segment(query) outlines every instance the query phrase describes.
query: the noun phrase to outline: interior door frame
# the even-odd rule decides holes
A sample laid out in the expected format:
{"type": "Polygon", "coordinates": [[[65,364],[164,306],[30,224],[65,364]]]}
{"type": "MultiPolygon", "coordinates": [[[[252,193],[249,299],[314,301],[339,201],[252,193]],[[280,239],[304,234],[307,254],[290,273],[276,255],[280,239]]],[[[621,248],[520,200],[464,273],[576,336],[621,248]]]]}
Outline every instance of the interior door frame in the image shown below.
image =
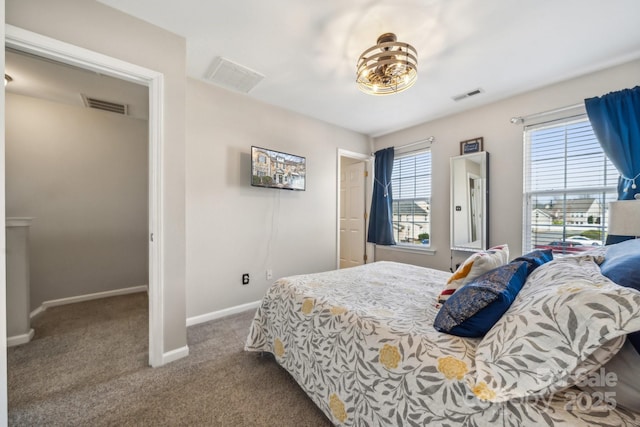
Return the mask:
{"type": "MultiPolygon", "coordinates": [[[[162,267],[163,249],[164,244],[162,231],[164,227],[162,207],[163,203],[163,129],[164,77],[161,73],[105,55],[20,28],[5,24],[5,46],[96,72],[123,80],[147,86],[149,90],[149,136],[148,147],[149,179],[148,195],[149,209],[148,213],[149,239],[149,281],[148,285],[149,305],[149,365],[154,367],[163,365],[164,338],[163,297],[164,271],[162,267]]],[[[6,279],[3,274],[0,280],[6,290],[6,279]]],[[[4,176],[5,169],[4,161],[0,167],[4,176]]],[[[2,214],[6,221],[6,214],[3,210],[2,214]]]]}
{"type": "Polygon", "coordinates": [[[374,258],[368,256],[373,253],[374,244],[366,243],[366,237],[369,221],[369,210],[372,194],[372,172],[373,156],[346,150],[338,148],[337,151],[336,189],[336,269],[340,269],[340,181],[340,177],[342,165],[342,157],[359,160],[365,163],[365,170],[368,174],[365,180],[365,212],[368,214],[365,222],[365,254],[368,257],[367,262],[372,262],[374,258]]]}

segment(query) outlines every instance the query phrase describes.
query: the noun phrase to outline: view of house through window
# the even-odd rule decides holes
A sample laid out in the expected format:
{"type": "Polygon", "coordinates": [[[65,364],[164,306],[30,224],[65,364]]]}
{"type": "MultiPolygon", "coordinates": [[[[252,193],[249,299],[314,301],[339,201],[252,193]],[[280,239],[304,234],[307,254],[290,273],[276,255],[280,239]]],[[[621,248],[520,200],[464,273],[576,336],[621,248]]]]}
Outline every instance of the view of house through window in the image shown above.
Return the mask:
{"type": "Polygon", "coordinates": [[[524,251],[552,248],[555,254],[577,253],[604,244],[607,232],[607,207],[609,202],[617,199],[618,172],[605,155],[593,132],[591,125],[585,115],[525,128],[524,191],[524,251]]]}
{"type": "Polygon", "coordinates": [[[396,155],[393,166],[391,181],[393,201],[393,227],[395,239],[398,244],[420,245],[424,247],[429,246],[431,234],[430,226],[431,220],[430,200],[431,196],[431,151],[421,151],[405,155],[396,155]]]}

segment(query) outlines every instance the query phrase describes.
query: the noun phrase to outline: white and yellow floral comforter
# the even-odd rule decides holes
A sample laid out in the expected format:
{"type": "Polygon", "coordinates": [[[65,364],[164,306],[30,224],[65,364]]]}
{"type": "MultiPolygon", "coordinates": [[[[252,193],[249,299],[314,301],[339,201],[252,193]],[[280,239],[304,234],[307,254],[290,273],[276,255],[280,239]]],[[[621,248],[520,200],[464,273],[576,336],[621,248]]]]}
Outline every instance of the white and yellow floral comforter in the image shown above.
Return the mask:
{"type": "Polygon", "coordinates": [[[597,425],[602,426],[638,425],[639,418],[623,410],[608,409],[604,412],[582,412],[573,408],[567,409],[567,396],[561,391],[551,397],[494,403],[490,402],[492,390],[482,381],[477,383],[474,358],[480,339],[461,338],[437,332],[433,327],[436,310],[434,301],[450,274],[442,271],[389,262],[378,262],[360,267],[279,279],[267,292],[252,324],[245,348],[249,351],[273,352],[278,363],[287,370],[334,424],[342,426],[538,426],[542,425],[569,426],[597,425]]]}

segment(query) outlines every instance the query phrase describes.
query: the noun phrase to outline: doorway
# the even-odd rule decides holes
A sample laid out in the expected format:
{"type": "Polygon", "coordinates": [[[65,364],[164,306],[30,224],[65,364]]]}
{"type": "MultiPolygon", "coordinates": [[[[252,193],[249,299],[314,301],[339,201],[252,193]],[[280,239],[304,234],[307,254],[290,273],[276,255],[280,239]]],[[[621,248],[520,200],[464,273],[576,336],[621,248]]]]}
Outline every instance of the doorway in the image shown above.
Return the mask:
{"type": "Polygon", "coordinates": [[[373,245],[366,243],[368,221],[368,212],[371,201],[371,180],[370,173],[372,160],[370,156],[339,149],[338,156],[337,192],[338,196],[337,211],[337,268],[348,268],[364,264],[373,261],[373,245]]]}
{"type": "Polygon", "coordinates": [[[91,71],[108,76],[143,85],[148,87],[149,95],[148,162],[148,265],[149,323],[149,365],[160,366],[168,361],[164,355],[163,296],[162,291],[163,273],[161,260],[162,252],[162,236],[159,231],[163,229],[163,221],[161,205],[162,195],[162,164],[161,160],[163,127],[161,113],[164,100],[163,89],[163,74],[104,55],[6,24],[5,47],[91,71]]]}

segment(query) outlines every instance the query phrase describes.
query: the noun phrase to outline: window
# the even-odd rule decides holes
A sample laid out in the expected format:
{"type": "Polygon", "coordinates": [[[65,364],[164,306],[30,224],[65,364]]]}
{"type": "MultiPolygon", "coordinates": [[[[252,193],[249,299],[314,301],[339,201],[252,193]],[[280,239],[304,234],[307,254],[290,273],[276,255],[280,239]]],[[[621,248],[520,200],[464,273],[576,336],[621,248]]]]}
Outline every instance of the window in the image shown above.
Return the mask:
{"type": "Polygon", "coordinates": [[[556,254],[576,253],[603,244],[607,231],[607,203],[617,199],[618,172],[605,155],[593,132],[591,125],[585,115],[527,127],[524,132],[525,145],[524,150],[524,222],[523,251],[527,252],[536,248],[552,248],[556,254]]]}
{"type": "Polygon", "coordinates": [[[430,207],[431,189],[431,151],[422,151],[421,152],[404,155],[397,155],[394,161],[391,181],[393,201],[393,218],[392,223],[396,242],[400,245],[413,245],[425,247],[429,246],[430,236],[431,211],[430,207]]]}

